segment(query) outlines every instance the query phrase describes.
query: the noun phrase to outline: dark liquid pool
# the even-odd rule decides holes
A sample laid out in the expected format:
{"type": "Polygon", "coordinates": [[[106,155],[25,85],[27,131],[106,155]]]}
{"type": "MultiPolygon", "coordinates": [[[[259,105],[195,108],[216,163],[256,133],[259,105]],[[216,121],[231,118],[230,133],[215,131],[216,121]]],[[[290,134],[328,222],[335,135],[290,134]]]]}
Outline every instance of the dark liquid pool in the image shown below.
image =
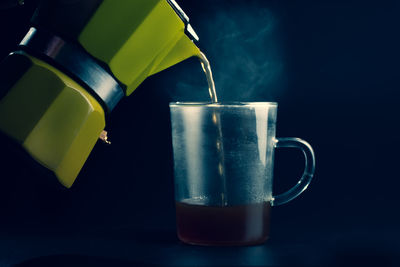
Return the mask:
{"type": "Polygon", "coordinates": [[[253,245],[262,243],[268,240],[270,224],[270,202],[259,203],[235,206],[212,206],[196,205],[180,202],[176,202],[177,229],[179,239],[186,243],[204,245],[253,245]]]}

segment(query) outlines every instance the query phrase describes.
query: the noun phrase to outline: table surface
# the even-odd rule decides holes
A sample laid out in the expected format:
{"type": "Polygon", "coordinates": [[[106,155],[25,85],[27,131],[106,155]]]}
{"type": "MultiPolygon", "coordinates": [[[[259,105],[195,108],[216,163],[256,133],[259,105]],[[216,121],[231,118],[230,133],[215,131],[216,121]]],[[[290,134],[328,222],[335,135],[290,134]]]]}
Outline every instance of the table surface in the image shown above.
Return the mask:
{"type": "Polygon", "coordinates": [[[170,227],[152,227],[132,230],[132,227],[102,228],[86,230],[82,232],[77,231],[41,230],[28,230],[8,231],[2,234],[0,240],[0,266],[132,266],[400,266],[400,243],[400,233],[398,225],[382,228],[371,228],[369,224],[357,227],[337,228],[326,229],[329,225],[319,228],[310,229],[305,226],[293,227],[286,225],[274,225],[270,239],[264,245],[239,247],[208,247],[185,245],[178,240],[174,229],[170,227]]]}

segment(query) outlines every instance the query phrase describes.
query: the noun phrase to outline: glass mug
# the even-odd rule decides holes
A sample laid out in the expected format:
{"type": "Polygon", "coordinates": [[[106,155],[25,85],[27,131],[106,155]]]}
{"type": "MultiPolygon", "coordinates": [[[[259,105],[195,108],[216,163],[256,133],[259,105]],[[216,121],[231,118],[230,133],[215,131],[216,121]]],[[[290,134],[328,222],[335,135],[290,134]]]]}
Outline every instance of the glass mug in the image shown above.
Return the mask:
{"type": "Polygon", "coordinates": [[[256,102],[252,103],[240,102],[225,103],[178,102],[170,104],[172,131],[177,230],[178,238],[185,243],[203,245],[251,245],[263,243],[269,237],[270,207],[280,205],[290,201],[303,192],[309,184],[314,174],[315,162],[313,150],[308,143],[298,138],[275,138],[277,103],[269,102],[256,102]],[[276,196],[272,194],[274,150],[279,147],[293,147],[302,150],[305,156],[305,170],[299,182],[287,192],[276,196]]]}

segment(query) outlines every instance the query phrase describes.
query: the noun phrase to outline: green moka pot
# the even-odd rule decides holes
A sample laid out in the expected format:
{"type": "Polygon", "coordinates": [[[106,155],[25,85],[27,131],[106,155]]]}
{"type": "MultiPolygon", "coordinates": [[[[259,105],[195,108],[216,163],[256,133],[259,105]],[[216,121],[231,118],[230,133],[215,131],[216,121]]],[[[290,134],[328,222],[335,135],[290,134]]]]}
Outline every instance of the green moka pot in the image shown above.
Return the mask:
{"type": "Polygon", "coordinates": [[[193,41],[198,39],[190,25],[188,17],[173,0],[98,0],[94,1],[45,1],[36,13],[32,27],[18,46],[0,65],[0,136],[3,143],[1,153],[3,158],[12,159],[15,165],[25,169],[26,158],[34,164],[36,169],[43,169],[65,187],[71,187],[105,127],[106,117],[124,96],[128,96],[148,77],[175,64],[200,53],[193,41]]]}

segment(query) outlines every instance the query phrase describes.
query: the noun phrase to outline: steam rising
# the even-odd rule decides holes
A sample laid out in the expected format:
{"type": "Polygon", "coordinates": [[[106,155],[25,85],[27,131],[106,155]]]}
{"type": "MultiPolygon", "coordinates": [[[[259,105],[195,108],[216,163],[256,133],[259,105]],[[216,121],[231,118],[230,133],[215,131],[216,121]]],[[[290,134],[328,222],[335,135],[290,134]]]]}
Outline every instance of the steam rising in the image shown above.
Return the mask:
{"type": "MultiPolygon", "coordinates": [[[[209,59],[214,76],[217,93],[220,101],[275,101],[284,88],[282,48],[280,46],[280,33],[277,20],[270,10],[257,4],[249,5],[237,3],[227,9],[219,7],[211,13],[201,14],[199,19],[192,23],[200,37],[199,46],[209,59]]],[[[174,100],[187,101],[209,101],[207,94],[208,89],[205,77],[201,70],[200,64],[196,67],[186,68],[180,76],[172,93],[174,100]]]]}

